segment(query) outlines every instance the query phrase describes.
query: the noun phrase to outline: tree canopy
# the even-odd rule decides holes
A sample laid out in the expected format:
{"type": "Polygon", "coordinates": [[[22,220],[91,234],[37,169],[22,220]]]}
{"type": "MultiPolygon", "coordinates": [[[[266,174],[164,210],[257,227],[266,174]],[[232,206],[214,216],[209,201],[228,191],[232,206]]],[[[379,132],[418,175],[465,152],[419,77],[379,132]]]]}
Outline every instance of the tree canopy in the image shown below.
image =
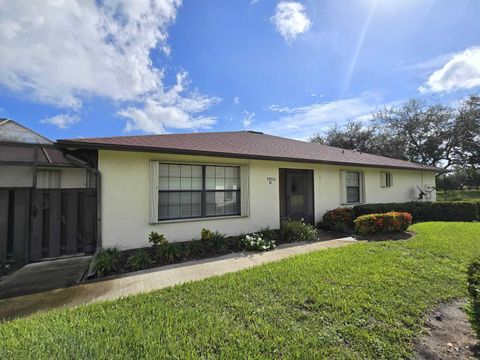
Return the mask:
{"type": "Polygon", "coordinates": [[[480,169],[480,96],[472,95],[454,105],[430,104],[422,100],[412,99],[397,107],[386,107],[374,113],[369,121],[365,123],[358,121],[350,121],[344,126],[335,126],[329,129],[323,134],[315,134],[310,141],[327,145],[422,163],[447,169],[455,167],[476,170],[480,169]]]}

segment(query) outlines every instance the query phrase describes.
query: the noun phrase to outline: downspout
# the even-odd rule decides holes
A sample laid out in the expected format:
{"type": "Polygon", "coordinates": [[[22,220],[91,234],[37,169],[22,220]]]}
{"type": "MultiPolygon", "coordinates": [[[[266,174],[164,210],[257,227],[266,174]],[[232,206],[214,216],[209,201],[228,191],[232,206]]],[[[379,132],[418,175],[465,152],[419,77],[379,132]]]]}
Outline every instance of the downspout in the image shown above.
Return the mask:
{"type": "Polygon", "coordinates": [[[68,154],[64,154],[65,158],[66,158],[73,163],[95,174],[96,179],[97,201],[96,200],[97,206],[97,223],[96,250],[100,249],[102,245],[102,234],[101,211],[101,188],[102,190],[101,181],[101,172],[97,169],[90,166],[86,163],[68,154]]]}

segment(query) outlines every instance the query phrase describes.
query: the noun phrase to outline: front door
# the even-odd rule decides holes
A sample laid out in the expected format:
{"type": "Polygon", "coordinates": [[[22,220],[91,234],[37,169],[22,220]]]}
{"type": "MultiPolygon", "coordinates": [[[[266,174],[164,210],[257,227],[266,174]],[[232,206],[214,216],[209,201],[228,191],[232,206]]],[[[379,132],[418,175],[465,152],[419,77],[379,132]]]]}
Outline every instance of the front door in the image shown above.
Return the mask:
{"type": "Polygon", "coordinates": [[[306,172],[301,172],[287,171],[286,176],[286,214],[288,218],[301,219],[301,218],[306,219],[307,218],[306,183],[306,172]]]}

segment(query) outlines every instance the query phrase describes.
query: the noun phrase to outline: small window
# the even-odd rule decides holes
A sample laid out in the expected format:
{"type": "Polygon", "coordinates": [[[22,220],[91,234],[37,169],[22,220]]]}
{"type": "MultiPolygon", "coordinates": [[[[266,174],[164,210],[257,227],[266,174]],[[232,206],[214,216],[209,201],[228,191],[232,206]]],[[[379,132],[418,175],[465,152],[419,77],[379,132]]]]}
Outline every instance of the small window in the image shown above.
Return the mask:
{"type": "Polygon", "coordinates": [[[384,188],[388,188],[392,186],[393,185],[392,178],[392,174],[389,172],[381,172],[381,187],[384,188]]]}
{"type": "Polygon", "coordinates": [[[60,178],[61,174],[60,170],[38,170],[37,173],[37,188],[42,189],[47,189],[60,188],[60,178]]]}
{"type": "Polygon", "coordinates": [[[346,203],[357,203],[361,202],[361,172],[345,172],[346,190],[346,203]]]}

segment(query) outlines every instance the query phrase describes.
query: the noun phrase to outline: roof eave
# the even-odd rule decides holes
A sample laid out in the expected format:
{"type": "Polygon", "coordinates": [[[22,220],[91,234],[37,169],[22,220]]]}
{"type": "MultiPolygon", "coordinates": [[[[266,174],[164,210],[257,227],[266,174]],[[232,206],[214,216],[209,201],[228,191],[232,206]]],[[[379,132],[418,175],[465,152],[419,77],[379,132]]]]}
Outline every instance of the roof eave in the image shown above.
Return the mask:
{"type": "Polygon", "coordinates": [[[263,155],[250,155],[234,153],[218,152],[199,150],[175,149],[133,145],[124,145],[97,143],[89,143],[70,140],[57,140],[57,144],[66,148],[83,149],[109,150],[120,151],[141,152],[164,153],[171,154],[194,155],[220,157],[225,157],[241,159],[250,159],[295,162],[346,166],[359,166],[373,168],[384,168],[410,170],[420,170],[436,172],[440,172],[442,170],[434,167],[412,167],[388,165],[380,165],[366,164],[358,162],[342,162],[323,160],[318,160],[295,158],[267,156],[263,155]]]}

